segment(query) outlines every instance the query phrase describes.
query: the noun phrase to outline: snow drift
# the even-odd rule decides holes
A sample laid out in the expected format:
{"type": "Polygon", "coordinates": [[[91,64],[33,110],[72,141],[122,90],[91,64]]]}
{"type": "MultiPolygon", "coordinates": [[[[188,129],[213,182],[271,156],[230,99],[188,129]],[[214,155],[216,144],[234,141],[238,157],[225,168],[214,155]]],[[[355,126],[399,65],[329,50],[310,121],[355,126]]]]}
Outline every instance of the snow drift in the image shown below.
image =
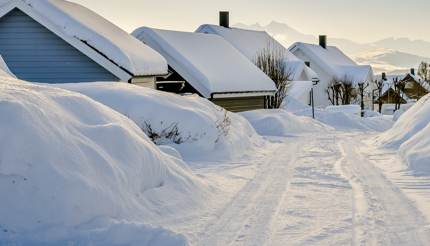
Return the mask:
{"type": "Polygon", "coordinates": [[[81,93],[112,108],[133,120],[139,127],[159,145],[168,145],[178,150],[186,160],[192,160],[229,159],[242,156],[247,150],[252,150],[254,145],[260,143],[261,139],[249,123],[242,117],[236,114],[228,112],[205,99],[197,96],[181,96],[123,83],[88,83],[52,85],[81,93]]]}
{"type": "Polygon", "coordinates": [[[60,89],[36,85],[14,79],[1,77],[0,88],[0,166],[0,195],[1,199],[0,220],[0,244],[11,242],[24,244],[57,245],[67,241],[84,244],[99,245],[128,245],[140,241],[139,246],[151,241],[178,244],[186,243],[183,238],[167,231],[142,224],[149,218],[158,214],[166,215],[170,209],[192,205],[194,199],[203,194],[203,184],[186,169],[181,161],[162,153],[131,120],[107,107],[79,94],[60,89]]]}
{"type": "MultiPolygon", "coordinates": [[[[360,110],[357,110],[357,105],[346,105],[338,107],[331,106],[327,109],[315,108],[315,119],[338,130],[343,131],[357,130],[364,131],[384,131],[389,129],[393,123],[391,118],[382,116],[376,117],[362,118],[358,115],[360,110]]],[[[291,97],[287,97],[284,102],[282,108],[289,112],[296,114],[294,115],[312,117],[312,110],[310,106],[305,105],[291,97]]]]}
{"type": "Polygon", "coordinates": [[[384,133],[378,138],[378,142],[384,146],[390,148],[399,149],[401,154],[407,162],[408,168],[419,173],[430,174],[430,94],[424,97],[408,110],[400,116],[400,117],[391,129],[384,133]]]}
{"type": "Polygon", "coordinates": [[[273,110],[258,110],[246,112],[241,113],[253,126],[260,135],[269,136],[285,136],[298,135],[306,133],[315,133],[328,130],[331,128],[308,117],[298,116],[281,109],[275,109],[273,110]]]}

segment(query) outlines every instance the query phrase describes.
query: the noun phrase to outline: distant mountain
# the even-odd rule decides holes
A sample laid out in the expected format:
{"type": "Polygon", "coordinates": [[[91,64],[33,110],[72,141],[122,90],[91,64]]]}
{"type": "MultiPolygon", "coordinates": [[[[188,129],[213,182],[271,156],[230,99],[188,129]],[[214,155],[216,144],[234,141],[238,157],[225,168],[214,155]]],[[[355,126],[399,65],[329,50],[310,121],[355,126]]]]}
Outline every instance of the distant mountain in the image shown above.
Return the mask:
{"type": "MultiPolygon", "coordinates": [[[[356,59],[359,63],[372,65],[377,73],[382,72],[395,73],[407,71],[412,67],[417,67],[421,61],[430,61],[430,42],[422,40],[413,40],[406,38],[389,38],[370,43],[360,43],[345,39],[332,37],[328,37],[329,45],[336,45],[348,55],[356,59]]],[[[305,34],[295,29],[284,23],[273,21],[267,25],[262,25],[258,24],[248,25],[240,23],[233,26],[252,30],[265,30],[273,36],[287,48],[295,42],[318,43],[317,36],[305,34]]]]}
{"type": "Polygon", "coordinates": [[[412,54],[420,56],[430,57],[430,42],[429,42],[422,40],[412,40],[408,38],[388,38],[372,43],[372,46],[382,48],[390,49],[412,54]]]}
{"type": "Polygon", "coordinates": [[[402,73],[410,70],[410,68],[417,68],[422,61],[430,62],[430,58],[411,54],[390,49],[378,49],[374,50],[370,50],[357,55],[353,57],[358,63],[363,64],[371,64],[373,67],[376,73],[386,72],[391,73],[402,73]]]}

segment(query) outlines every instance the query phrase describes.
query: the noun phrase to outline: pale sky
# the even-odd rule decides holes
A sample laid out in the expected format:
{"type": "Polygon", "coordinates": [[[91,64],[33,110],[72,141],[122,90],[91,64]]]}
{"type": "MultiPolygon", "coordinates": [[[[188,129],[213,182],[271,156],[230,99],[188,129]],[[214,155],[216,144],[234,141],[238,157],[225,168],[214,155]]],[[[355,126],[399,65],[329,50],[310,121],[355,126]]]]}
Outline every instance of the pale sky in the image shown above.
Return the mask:
{"type": "Polygon", "coordinates": [[[315,35],[324,34],[334,37],[345,38],[360,42],[370,42],[389,37],[405,37],[430,41],[430,32],[428,28],[428,13],[430,9],[430,0],[424,0],[118,0],[117,0],[72,0],[88,7],[128,31],[132,31],[137,27],[141,26],[188,31],[193,31],[201,24],[211,23],[218,24],[218,13],[221,9],[230,11],[230,20],[233,24],[239,22],[247,24],[261,23],[266,24],[273,20],[286,23],[303,33],[315,35]]]}

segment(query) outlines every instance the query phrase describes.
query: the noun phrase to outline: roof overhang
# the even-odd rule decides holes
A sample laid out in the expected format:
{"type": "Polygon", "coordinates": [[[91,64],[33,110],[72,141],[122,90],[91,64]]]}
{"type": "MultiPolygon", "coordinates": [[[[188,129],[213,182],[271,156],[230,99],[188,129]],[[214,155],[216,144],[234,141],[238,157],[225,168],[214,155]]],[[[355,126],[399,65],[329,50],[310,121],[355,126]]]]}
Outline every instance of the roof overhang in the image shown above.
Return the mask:
{"type": "Polygon", "coordinates": [[[211,99],[224,98],[230,98],[249,97],[255,97],[270,96],[274,96],[276,92],[276,91],[250,91],[246,92],[215,92],[211,94],[211,99]]]}

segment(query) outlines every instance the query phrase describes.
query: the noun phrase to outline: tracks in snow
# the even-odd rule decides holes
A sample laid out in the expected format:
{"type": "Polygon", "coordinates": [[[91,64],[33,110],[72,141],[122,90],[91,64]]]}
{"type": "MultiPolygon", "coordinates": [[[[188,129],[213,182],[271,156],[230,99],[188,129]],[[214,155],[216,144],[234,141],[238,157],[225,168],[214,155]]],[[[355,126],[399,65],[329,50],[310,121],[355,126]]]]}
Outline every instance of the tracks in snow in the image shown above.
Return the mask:
{"type": "Polygon", "coordinates": [[[272,223],[278,212],[288,187],[296,157],[298,146],[297,144],[285,144],[274,152],[272,158],[260,166],[259,170],[255,177],[240,190],[237,195],[225,208],[221,209],[218,215],[207,226],[198,237],[199,241],[196,245],[263,245],[271,238],[272,230],[272,223]],[[290,156],[285,154],[290,152],[290,156]]]}
{"type": "Polygon", "coordinates": [[[348,177],[353,188],[354,199],[353,224],[353,245],[428,245],[430,238],[429,232],[425,229],[428,224],[421,213],[415,206],[403,193],[399,188],[385,177],[381,171],[370,161],[368,157],[370,153],[363,153],[358,150],[357,141],[350,141],[353,139],[347,139],[339,142],[338,145],[343,157],[339,160],[344,175],[348,177]]]}
{"type": "Polygon", "coordinates": [[[421,213],[396,185],[383,175],[382,171],[376,167],[370,154],[358,151],[362,138],[357,134],[334,133],[311,137],[288,138],[278,149],[274,150],[271,158],[258,166],[257,173],[237,194],[230,202],[207,217],[201,227],[192,234],[194,245],[349,245],[428,245],[430,239],[428,223],[421,213]]]}

